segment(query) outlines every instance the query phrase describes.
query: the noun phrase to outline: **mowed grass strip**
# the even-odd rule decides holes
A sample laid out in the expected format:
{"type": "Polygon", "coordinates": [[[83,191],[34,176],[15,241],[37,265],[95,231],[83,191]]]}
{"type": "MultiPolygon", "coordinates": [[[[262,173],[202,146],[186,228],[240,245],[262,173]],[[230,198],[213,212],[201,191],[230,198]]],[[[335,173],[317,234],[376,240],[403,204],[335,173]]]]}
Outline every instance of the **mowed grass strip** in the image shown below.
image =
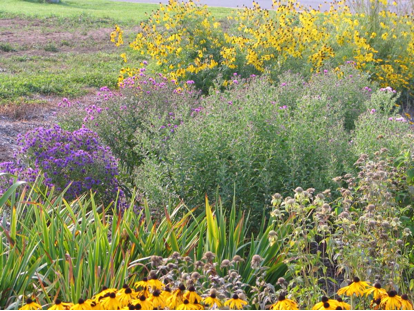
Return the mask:
{"type": "MultiPolygon", "coordinates": [[[[128,48],[128,44],[139,30],[139,24],[149,16],[145,14],[157,9],[160,5],[118,2],[105,0],[63,0],[61,4],[40,3],[33,1],[11,0],[3,0],[0,10],[0,105],[6,105],[31,101],[39,102],[43,96],[68,97],[73,98],[92,93],[102,86],[116,87],[119,71],[125,65],[120,55],[128,48]],[[110,34],[116,24],[120,25],[124,31],[124,39],[125,45],[117,48],[110,41],[110,34]]],[[[143,57],[138,53],[132,54],[129,51],[128,66],[138,66],[143,57]]],[[[224,18],[231,10],[223,8],[211,8],[213,14],[219,19],[224,18]]]]}

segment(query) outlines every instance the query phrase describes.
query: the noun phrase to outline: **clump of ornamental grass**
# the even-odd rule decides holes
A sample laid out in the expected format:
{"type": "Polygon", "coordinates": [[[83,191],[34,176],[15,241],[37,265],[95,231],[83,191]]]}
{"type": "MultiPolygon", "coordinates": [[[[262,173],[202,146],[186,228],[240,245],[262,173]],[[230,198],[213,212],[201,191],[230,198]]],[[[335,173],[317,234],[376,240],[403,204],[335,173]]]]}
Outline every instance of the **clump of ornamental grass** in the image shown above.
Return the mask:
{"type": "MultiPolygon", "coordinates": [[[[118,172],[118,162],[112,154],[110,149],[102,144],[96,133],[87,128],[81,128],[72,132],[64,130],[56,124],[53,128],[37,128],[19,136],[17,142],[20,147],[15,156],[15,161],[1,163],[0,168],[2,172],[17,176],[19,180],[33,182],[40,174],[43,178],[43,185],[50,188],[54,187],[56,191],[61,192],[67,188],[66,199],[73,199],[88,191],[97,191],[97,198],[107,201],[115,198],[120,190],[117,178],[118,172]]],[[[4,192],[15,180],[3,174],[3,185],[0,193],[4,192]]]]}
{"type": "MultiPolygon", "coordinates": [[[[111,288],[105,287],[90,297],[83,297],[73,302],[63,302],[57,298],[51,303],[44,305],[51,310],[93,310],[97,309],[110,310],[211,310],[224,309],[239,310],[243,309],[258,310],[296,310],[303,308],[317,310],[350,310],[352,306],[341,298],[333,299],[324,296],[313,307],[294,300],[286,289],[287,281],[280,277],[276,284],[265,283],[260,276],[266,273],[266,267],[261,266],[262,258],[258,255],[254,255],[250,264],[252,269],[255,269],[256,285],[248,286],[238,272],[238,260],[225,259],[219,264],[227,266],[228,270],[223,273],[218,272],[212,260],[216,255],[210,252],[205,253],[202,260],[194,261],[189,257],[175,252],[170,256],[165,258],[158,256],[152,256],[145,261],[140,261],[145,269],[144,273],[138,281],[134,282],[128,281],[120,288],[111,288]]],[[[381,302],[377,301],[381,309],[393,310],[398,309],[408,310],[413,305],[406,294],[399,296],[395,290],[387,292],[381,289],[379,283],[372,286],[355,276],[352,283],[338,291],[346,300],[350,299],[352,304],[352,296],[363,297],[368,301],[370,295],[378,296],[381,302]]],[[[30,294],[20,310],[38,310],[42,308],[39,300],[30,294]]]]}

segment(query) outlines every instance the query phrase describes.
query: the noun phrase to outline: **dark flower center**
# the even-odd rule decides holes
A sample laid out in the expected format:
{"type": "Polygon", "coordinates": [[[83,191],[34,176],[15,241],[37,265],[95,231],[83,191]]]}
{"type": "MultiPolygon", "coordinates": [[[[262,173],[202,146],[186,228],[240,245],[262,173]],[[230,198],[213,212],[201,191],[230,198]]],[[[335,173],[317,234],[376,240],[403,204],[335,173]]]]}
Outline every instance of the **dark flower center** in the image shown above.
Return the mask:
{"type": "Polygon", "coordinates": [[[325,303],[326,302],[330,299],[327,298],[329,297],[323,296],[321,300],[321,301],[325,303]]]}
{"type": "Polygon", "coordinates": [[[216,299],[217,295],[216,297],[216,293],[215,295],[214,293],[210,295],[211,298],[216,299]]]}
{"type": "Polygon", "coordinates": [[[337,306],[335,310],[343,310],[342,307],[338,306],[337,306]]]}
{"type": "Polygon", "coordinates": [[[389,298],[390,296],[391,298],[396,296],[397,294],[397,292],[393,290],[394,291],[390,291],[388,294],[389,298]]]}
{"type": "Polygon", "coordinates": [[[171,292],[171,291],[170,287],[166,286],[168,287],[165,287],[164,291],[167,292],[171,292]]]}
{"type": "Polygon", "coordinates": [[[234,299],[239,299],[238,295],[236,294],[235,294],[231,297],[234,299]]]}
{"type": "Polygon", "coordinates": [[[379,283],[375,283],[374,286],[375,288],[380,289],[381,288],[381,284],[379,283]]]}
{"type": "Polygon", "coordinates": [[[343,302],[342,298],[339,297],[337,300],[339,302],[343,302]]]}
{"type": "Polygon", "coordinates": [[[186,298],[186,300],[184,300],[184,304],[189,304],[189,302],[186,298]]]}
{"type": "Polygon", "coordinates": [[[148,280],[147,276],[146,278],[145,276],[143,279],[144,282],[147,282],[148,280]]]}
{"type": "Polygon", "coordinates": [[[324,308],[329,308],[330,306],[331,305],[327,302],[324,303],[324,308]]]}
{"type": "Polygon", "coordinates": [[[155,297],[159,297],[161,293],[159,290],[155,290],[153,293],[154,298],[155,297]]]}
{"type": "Polygon", "coordinates": [[[125,291],[126,294],[131,294],[132,292],[131,288],[126,288],[125,291]]]}
{"type": "Polygon", "coordinates": [[[140,300],[143,301],[147,300],[146,299],[146,298],[143,294],[141,297],[140,295],[140,300]]]}
{"type": "Polygon", "coordinates": [[[127,289],[125,288],[129,288],[130,287],[126,284],[124,284],[123,287],[123,288],[127,289]]]}
{"type": "Polygon", "coordinates": [[[135,307],[135,310],[141,310],[142,308],[141,304],[137,304],[133,307],[135,307]]]}
{"type": "Polygon", "coordinates": [[[360,282],[360,279],[358,277],[354,277],[353,280],[353,282],[357,282],[355,283],[360,282]]]}
{"type": "Polygon", "coordinates": [[[189,289],[190,292],[195,292],[195,287],[193,286],[192,285],[189,289]]]}
{"type": "Polygon", "coordinates": [[[404,300],[408,300],[408,295],[406,294],[404,294],[400,297],[404,300]]]}
{"type": "Polygon", "coordinates": [[[33,303],[33,300],[30,298],[29,297],[26,301],[27,304],[29,304],[33,303]]]}
{"type": "Polygon", "coordinates": [[[81,297],[78,301],[78,304],[83,304],[85,302],[81,297]]]}
{"type": "Polygon", "coordinates": [[[285,294],[284,296],[283,294],[279,296],[278,299],[280,301],[286,300],[285,299],[285,294]]]}
{"type": "Polygon", "coordinates": [[[57,305],[61,304],[61,301],[58,299],[55,300],[55,305],[57,305]]]}
{"type": "Polygon", "coordinates": [[[116,296],[116,294],[114,293],[110,293],[109,297],[111,298],[115,298],[116,296]]]}
{"type": "Polygon", "coordinates": [[[182,284],[180,284],[178,288],[179,288],[179,290],[183,291],[187,288],[182,284]]]}

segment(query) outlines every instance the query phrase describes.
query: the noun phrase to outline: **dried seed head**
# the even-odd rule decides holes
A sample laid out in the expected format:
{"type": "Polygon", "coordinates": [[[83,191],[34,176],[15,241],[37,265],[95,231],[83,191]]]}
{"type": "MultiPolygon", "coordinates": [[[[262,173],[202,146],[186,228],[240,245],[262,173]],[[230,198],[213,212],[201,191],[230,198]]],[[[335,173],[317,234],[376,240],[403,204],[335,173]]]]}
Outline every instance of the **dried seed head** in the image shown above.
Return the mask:
{"type": "Polygon", "coordinates": [[[340,218],[348,218],[349,217],[349,213],[345,211],[340,214],[339,215],[340,218]]]}
{"type": "Polygon", "coordinates": [[[176,260],[180,258],[180,256],[179,252],[173,252],[173,255],[172,253],[171,258],[175,259],[176,260]]]}
{"type": "Polygon", "coordinates": [[[192,259],[188,256],[187,256],[183,258],[184,260],[185,261],[189,263],[190,262],[192,262],[192,259]]]}
{"type": "Polygon", "coordinates": [[[309,188],[304,192],[310,193],[308,194],[313,194],[315,192],[315,188],[309,188]]]}
{"type": "Polygon", "coordinates": [[[322,193],[318,193],[316,196],[316,198],[320,200],[324,200],[325,198],[325,197],[322,193]]]}
{"type": "Polygon", "coordinates": [[[203,259],[210,261],[211,261],[215,258],[215,254],[209,251],[205,253],[203,257],[203,259]]]}
{"type": "Polygon", "coordinates": [[[194,272],[191,274],[191,278],[197,280],[200,278],[200,274],[198,272],[194,272]]]}
{"type": "Polygon", "coordinates": [[[383,221],[381,225],[382,225],[383,228],[388,229],[390,227],[390,223],[387,221],[383,221]]]}
{"type": "Polygon", "coordinates": [[[282,197],[279,193],[275,193],[272,197],[277,200],[281,200],[282,198],[282,197]]]}
{"type": "Polygon", "coordinates": [[[156,267],[162,264],[163,260],[164,259],[160,256],[154,256],[156,255],[150,257],[152,258],[150,259],[153,266],[156,267]]]}
{"type": "Polygon", "coordinates": [[[204,267],[204,263],[203,262],[199,260],[200,261],[196,261],[195,264],[196,268],[199,269],[204,267]]]}
{"type": "Polygon", "coordinates": [[[401,239],[397,239],[399,240],[396,240],[397,245],[401,246],[405,244],[404,243],[401,239]]]}
{"type": "Polygon", "coordinates": [[[210,296],[214,296],[213,295],[217,296],[217,290],[213,288],[211,289],[210,290],[210,296]]]}
{"type": "Polygon", "coordinates": [[[285,278],[281,277],[279,279],[278,277],[277,283],[278,285],[282,285],[286,283],[286,282],[285,278]]]}
{"type": "Polygon", "coordinates": [[[237,263],[244,262],[244,259],[239,256],[240,255],[235,255],[232,260],[232,261],[237,263]]]}
{"type": "Polygon", "coordinates": [[[277,237],[277,232],[273,230],[272,229],[269,233],[269,237],[273,237],[271,238],[277,237]]]}
{"type": "Polygon", "coordinates": [[[263,258],[262,257],[258,255],[254,255],[252,258],[251,263],[252,268],[256,268],[260,267],[260,265],[263,260],[263,258]]]}
{"type": "Polygon", "coordinates": [[[371,212],[375,210],[375,205],[371,204],[370,203],[367,207],[367,210],[371,212]]]}
{"type": "Polygon", "coordinates": [[[167,266],[167,267],[169,270],[173,270],[173,269],[177,268],[177,265],[172,263],[168,263],[167,266]]]}
{"type": "Polygon", "coordinates": [[[233,271],[230,273],[230,277],[234,279],[238,277],[239,275],[237,272],[233,271]]]}
{"type": "Polygon", "coordinates": [[[381,148],[380,151],[381,153],[385,153],[389,151],[388,150],[387,148],[381,148]]]}
{"type": "Polygon", "coordinates": [[[297,193],[302,193],[303,191],[304,190],[300,187],[298,187],[293,191],[297,193]]]}
{"type": "Polygon", "coordinates": [[[351,224],[349,227],[349,229],[353,231],[356,230],[356,225],[355,224],[351,224]]]}
{"type": "Polygon", "coordinates": [[[230,266],[230,264],[231,264],[229,260],[225,259],[221,262],[221,266],[219,267],[224,268],[226,268],[230,266]]]}

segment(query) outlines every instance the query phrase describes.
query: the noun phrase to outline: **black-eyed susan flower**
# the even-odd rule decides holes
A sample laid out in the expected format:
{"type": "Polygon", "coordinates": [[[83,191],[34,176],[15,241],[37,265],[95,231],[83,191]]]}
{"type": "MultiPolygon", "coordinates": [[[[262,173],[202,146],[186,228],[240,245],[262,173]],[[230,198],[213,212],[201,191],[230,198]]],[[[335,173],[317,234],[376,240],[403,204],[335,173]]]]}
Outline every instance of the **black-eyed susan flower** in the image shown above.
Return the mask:
{"type": "Polygon", "coordinates": [[[387,296],[387,293],[385,289],[381,288],[381,284],[379,283],[375,283],[374,286],[369,288],[365,290],[365,295],[368,295],[366,296],[373,294],[373,300],[381,299],[387,296]]]}
{"type": "Polygon", "coordinates": [[[122,307],[121,304],[117,298],[115,293],[110,293],[108,297],[103,298],[100,303],[103,308],[107,310],[118,310],[122,307]]]}
{"type": "Polygon", "coordinates": [[[247,303],[247,302],[239,298],[237,294],[234,294],[231,299],[227,300],[224,304],[224,306],[228,306],[231,308],[229,309],[237,310],[235,309],[239,310],[243,309],[243,306],[248,304],[247,303]]]}
{"type": "Polygon", "coordinates": [[[87,310],[91,309],[91,305],[81,298],[78,301],[78,303],[73,305],[74,306],[70,307],[70,310],[87,310]]]}
{"type": "Polygon", "coordinates": [[[104,308],[101,305],[101,304],[99,300],[87,299],[85,303],[90,305],[90,309],[93,310],[101,310],[104,308]]]}
{"type": "Polygon", "coordinates": [[[136,299],[136,297],[137,293],[132,289],[128,287],[129,288],[124,288],[117,292],[116,296],[122,307],[124,307],[131,303],[132,301],[132,300],[136,299]]]}
{"type": "Polygon", "coordinates": [[[135,287],[138,288],[147,289],[150,285],[148,279],[149,278],[144,277],[142,281],[139,281],[134,284],[135,287]]]}
{"type": "Polygon", "coordinates": [[[351,305],[345,302],[339,297],[337,300],[337,306],[338,306],[343,310],[351,310],[351,305]]]}
{"type": "Polygon", "coordinates": [[[186,288],[184,288],[186,287],[182,284],[181,283],[177,289],[173,291],[172,295],[167,299],[167,304],[170,309],[176,309],[179,305],[183,304],[184,299],[183,298],[184,292],[186,288]]]}
{"type": "Polygon", "coordinates": [[[164,284],[159,280],[155,272],[153,270],[150,275],[150,279],[148,281],[148,285],[154,290],[162,290],[164,288],[164,284]]]}
{"type": "Polygon", "coordinates": [[[195,305],[190,303],[189,300],[185,299],[182,304],[181,304],[175,309],[180,310],[197,310],[196,306],[195,305]]]}
{"type": "Polygon", "coordinates": [[[172,292],[169,286],[166,286],[162,292],[161,295],[165,300],[166,301],[172,296],[172,292]]]}
{"type": "Polygon", "coordinates": [[[187,291],[183,296],[185,300],[186,298],[190,303],[191,304],[195,304],[195,301],[201,301],[202,299],[202,297],[197,294],[194,286],[190,286],[188,289],[188,293],[187,291]]]}
{"type": "Polygon", "coordinates": [[[95,300],[100,300],[105,297],[106,297],[111,293],[116,293],[117,291],[117,289],[115,288],[107,288],[105,285],[99,293],[94,296],[95,300]]]}
{"type": "Polygon", "coordinates": [[[53,305],[47,310],[69,310],[70,308],[73,304],[71,303],[65,303],[58,299],[56,299],[54,305],[53,305]]]}
{"type": "Polygon", "coordinates": [[[273,310],[298,310],[298,306],[296,302],[290,299],[286,298],[286,294],[282,294],[278,297],[278,301],[271,306],[270,309],[273,310]]]}
{"type": "Polygon", "coordinates": [[[210,291],[210,295],[207,297],[203,299],[204,304],[208,305],[210,307],[214,305],[216,305],[216,307],[220,307],[222,306],[222,302],[217,298],[217,293],[214,289],[210,291]]]}
{"type": "Polygon", "coordinates": [[[393,291],[388,292],[388,296],[382,299],[380,304],[380,308],[382,309],[389,310],[397,310],[401,309],[402,305],[402,299],[401,297],[397,295],[397,292],[393,290],[393,291]]]}
{"type": "Polygon", "coordinates": [[[334,308],[333,310],[337,307],[338,303],[338,301],[337,300],[329,299],[328,297],[324,296],[323,296],[321,300],[322,301],[318,303],[313,306],[312,310],[321,310],[323,309],[325,304],[328,303],[329,305],[329,307],[333,307],[334,308]]]}
{"type": "Polygon", "coordinates": [[[357,277],[355,277],[352,283],[338,290],[337,293],[339,295],[345,295],[350,296],[354,295],[358,297],[359,296],[363,296],[363,295],[368,287],[369,289],[370,285],[366,282],[362,281],[357,277]]]}
{"type": "Polygon", "coordinates": [[[148,299],[152,304],[154,309],[155,308],[159,309],[163,309],[165,308],[167,304],[165,300],[161,295],[161,291],[159,290],[155,290],[150,296],[148,299]]]}
{"type": "Polygon", "coordinates": [[[22,306],[19,310],[40,310],[42,309],[41,305],[40,305],[30,298],[29,298],[26,300],[26,304],[22,306]]]}
{"type": "Polygon", "coordinates": [[[153,306],[151,302],[143,295],[142,295],[137,299],[132,301],[131,304],[135,306],[137,306],[139,304],[142,310],[152,310],[153,308],[153,306]]]}
{"type": "Polygon", "coordinates": [[[374,300],[371,301],[370,305],[370,309],[377,310],[380,308],[381,300],[381,298],[374,300]]]}
{"type": "Polygon", "coordinates": [[[403,294],[402,296],[401,294],[401,301],[402,305],[401,309],[404,310],[414,310],[414,307],[412,302],[408,300],[408,296],[407,294],[403,294]]]}

